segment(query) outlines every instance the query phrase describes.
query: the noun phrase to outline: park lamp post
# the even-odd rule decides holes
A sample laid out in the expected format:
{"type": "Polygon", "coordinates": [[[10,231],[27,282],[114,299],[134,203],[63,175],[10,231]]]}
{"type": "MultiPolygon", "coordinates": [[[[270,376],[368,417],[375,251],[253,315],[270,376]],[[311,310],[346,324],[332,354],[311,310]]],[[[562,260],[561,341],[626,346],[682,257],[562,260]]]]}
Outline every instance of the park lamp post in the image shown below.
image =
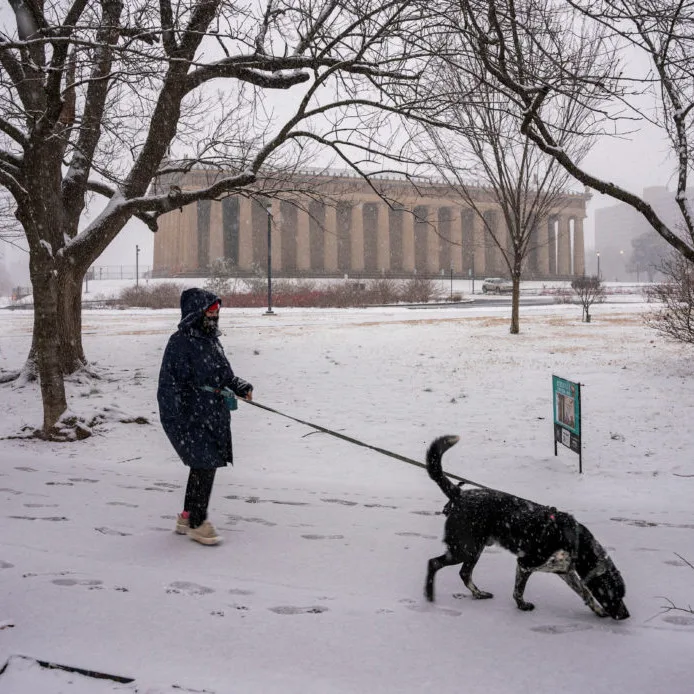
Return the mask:
{"type": "Polygon", "coordinates": [[[600,252],[598,252],[596,253],[597,259],[597,275],[598,281],[600,278],[600,252]]]}
{"type": "Polygon", "coordinates": [[[136,263],[135,267],[136,281],[136,287],[140,286],[139,285],[139,251],[140,253],[139,245],[136,245],[136,263]]]}
{"type": "Polygon", "coordinates": [[[272,308],[272,216],[271,212],[272,208],[272,202],[268,200],[263,203],[267,216],[267,304],[268,306],[263,315],[276,315],[272,308]]]}

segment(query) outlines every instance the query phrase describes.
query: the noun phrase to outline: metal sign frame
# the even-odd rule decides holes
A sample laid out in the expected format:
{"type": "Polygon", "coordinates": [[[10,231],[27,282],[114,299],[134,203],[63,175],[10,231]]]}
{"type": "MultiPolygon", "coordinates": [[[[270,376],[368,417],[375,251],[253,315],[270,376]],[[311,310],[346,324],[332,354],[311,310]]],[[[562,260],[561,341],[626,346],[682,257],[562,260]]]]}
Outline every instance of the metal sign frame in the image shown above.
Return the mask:
{"type": "Polygon", "coordinates": [[[558,455],[557,443],[560,443],[579,455],[579,473],[582,473],[582,458],[581,405],[580,400],[581,384],[554,375],[552,376],[553,396],[554,436],[554,448],[555,456],[558,455]]]}

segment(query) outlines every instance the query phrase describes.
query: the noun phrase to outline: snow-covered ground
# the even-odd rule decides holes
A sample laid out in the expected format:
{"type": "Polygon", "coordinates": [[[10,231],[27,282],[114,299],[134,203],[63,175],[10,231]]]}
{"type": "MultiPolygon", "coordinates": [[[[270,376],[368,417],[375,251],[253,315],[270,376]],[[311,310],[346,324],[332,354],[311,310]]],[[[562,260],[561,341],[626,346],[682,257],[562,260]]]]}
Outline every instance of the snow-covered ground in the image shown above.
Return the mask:
{"type": "MultiPolygon", "coordinates": [[[[70,409],[81,415],[106,417],[100,434],[80,443],[53,445],[15,437],[24,425],[37,426],[41,419],[37,387],[0,386],[0,517],[0,670],[2,694],[99,694],[105,692],[238,694],[411,693],[460,691],[469,694],[689,694],[694,680],[694,613],[663,610],[670,600],[681,608],[694,603],[694,572],[678,555],[694,562],[694,383],[690,349],[664,341],[641,323],[642,304],[605,304],[594,308],[594,322],[582,325],[579,306],[523,307],[520,336],[508,335],[509,309],[480,306],[412,311],[405,308],[334,311],[280,310],[271,318],[256,310],[222,309],[223,342],[237,374],[253,383],[257,402],[420,461],[431,439],[446,432],[462,436],[443,461],[450,472],[572,512],[600,539],[626,578],[629,621],[599,620],[556,576],[533,575],[526,594],[536,611],[520,613],[511,598],[515,561],[508,552],[487,548],[474,574],[478,585],[495,593],[494,601],[472,601],[453,567],[437,574],[437,603],[426,604],[422,592],[426,561],[441,552],[443,495],[422,470],[243,403],[232,416],[236,465],[219,471],[210,512],[225,541],[206,548],[171,532],[181,506],[186,473],[157,423],[156,380],[163,349],[179,318],[176,311],[84,311],[85,349],[102,378],[70,382],[70,409]],[[584,475],[578,475],[578,456],[563,447],[553,456],[551,374],[583,383],[584,475]],[[42,667],[37,660],[133,679],[125,684],[42,667]],[[122,424],[117,420],[142,416],[150,424],[122,424]]],[[[31,311],[0,311],[0,369],[19,368],[31,341],[31,311]]]]}

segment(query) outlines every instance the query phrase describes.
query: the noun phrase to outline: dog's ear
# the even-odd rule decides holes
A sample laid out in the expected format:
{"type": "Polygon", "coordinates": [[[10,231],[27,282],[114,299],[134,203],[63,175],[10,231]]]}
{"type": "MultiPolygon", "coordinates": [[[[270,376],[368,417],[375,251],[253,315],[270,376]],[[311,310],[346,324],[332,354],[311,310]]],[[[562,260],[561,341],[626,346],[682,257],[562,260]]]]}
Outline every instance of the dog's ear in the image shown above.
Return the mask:
{"type": "Polygon", "coordinates": [[[576,556],[580,539],[579,535],[580,531],[579,524],[570,514],[556,511],[553,513],[558,530],[561,535],[564,548],[571,553],[572,557],[576,556]]]}

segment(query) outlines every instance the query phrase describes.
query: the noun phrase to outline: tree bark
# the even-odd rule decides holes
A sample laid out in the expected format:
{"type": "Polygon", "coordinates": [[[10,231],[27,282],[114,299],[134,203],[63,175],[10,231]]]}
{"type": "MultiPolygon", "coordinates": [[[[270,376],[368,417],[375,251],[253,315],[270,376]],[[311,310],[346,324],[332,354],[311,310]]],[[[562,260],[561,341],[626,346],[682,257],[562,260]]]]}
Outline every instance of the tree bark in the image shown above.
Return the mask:
{"type": "Polygon", "coordinates": [[[511,274],[512,284],[512,309],[510,329],[510,334],[519,334],[520,330],[519,325],[519,313],[520,291],[521,271],[522,257],[518,257],[518,254],[514,254],[514,260],[513,269],[511,274]]]}
{"type": "Polygon", "coordinates": [[[81,297],[82,277],[83,273],[79,268],[65,269],[60,273],[60,279],[58,289],[57,315],[60,346],[60,362],[61,372],[65,375],[71,374],[83,367],[86,363],[82,342],[81,297]]]}
{"type": "Polygon", "coordinates": [[[44,254],[32,254],[30,269],[34,301],[33,349],[35,347],[43,406],[43,435],[48,436],[58,420],[67,409],[67,404],[60,358],[60,339],[59,335],[57,274],[54,270],[54,262],[46,259],[44,254]]]}

